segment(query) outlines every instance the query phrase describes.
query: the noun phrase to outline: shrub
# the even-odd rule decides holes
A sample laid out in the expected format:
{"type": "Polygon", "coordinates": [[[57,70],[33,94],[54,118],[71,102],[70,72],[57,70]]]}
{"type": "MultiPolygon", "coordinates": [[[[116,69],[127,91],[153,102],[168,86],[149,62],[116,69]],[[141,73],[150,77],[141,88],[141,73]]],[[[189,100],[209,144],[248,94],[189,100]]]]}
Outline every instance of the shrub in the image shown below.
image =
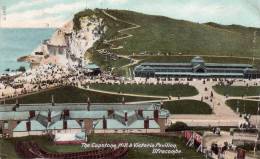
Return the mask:
{"type": "Polygon", "coordinates": [[[182,122],[177,122],[175,123],[170,125],[167,129],[167,131],[177,131],[190,130],[190,128],[186,123],[182,122]]]}

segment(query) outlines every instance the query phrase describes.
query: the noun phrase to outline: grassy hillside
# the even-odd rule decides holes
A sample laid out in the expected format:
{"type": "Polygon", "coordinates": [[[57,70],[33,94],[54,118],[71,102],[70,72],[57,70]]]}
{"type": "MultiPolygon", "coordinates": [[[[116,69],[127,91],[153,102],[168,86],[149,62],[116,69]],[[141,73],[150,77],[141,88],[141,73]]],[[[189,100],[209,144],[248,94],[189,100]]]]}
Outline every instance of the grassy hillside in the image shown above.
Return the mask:
{"type": "MultiPolygon", "coordinates": [[[[259,31],[256,35],[258,40],[260,34],[260,30],[256,28],[250,28],[233,25],[229,26],[213,25],[213,23],[201,24],[180,20],[171,19],[166,17],[147,15],[130,11],[116,10],[107,10],[108,13],[123,20],[137,24],[141,26],[141,28],[133,30],[127,32],[134,35],[133,37],[121,41],[113,42],[117,45],[125,45],[124,49],[120,50],[120,53],[128,54],[134,52],[148,51],[152,53],[163,52],[168,52],[174,54],[181,52],[188,55],[199,54],[225,55],[232,56],[248,56],[253,55],[254,52],[252,40],[253,40],[254,31],[259,31]]],[[[260,52],[260,43],[256,43],[256,51],[260,52]]]]}
{"type": "Polygon", "coordinates": [[[111,68],[117,68],[112,72],[122,75],[129,75],[129,68],[120,68],[131,61],[125,59],[111,60],[106,56],[98,54],[97,50],[102,49],[110,50],[110,52],[122,55],[134,55],[133,58],[137,58],[146,61],[175,62],[181,62],[190,61],[191,58],[196,55],[204,56],[204,58],[207,62],[236,63],[242,63],[253,64],[259,68],[260,68],[260,29],[258,28],[247,27],[236,25],[229,25],[227,26],[214,23],[208,23],[202,24],[168,18],[168,17],[149,15],[144,14],[131,11],[121,10],[104,10],[96,9],[92,11],[88,10],[82,11],[75,15],[74,20],[75,25],[73,29],[77,30],[79,25],[79,19],[85,16],[94,14],[104,20],[104,25],[107,27],[107,31],[99,41],[88,51],[87,58],[101,66],[103,70],[111,70],[111,68]],[[122,31],[122,29],[125,29],[139,25],[140,27],[122,31]],[[144,53],[146,55],[140,58],[140,53],[144,53]],[[104,12],[116,18],[117,20],[105,14],[104,12]],[[253,56],[258,58],[253,62],[253,56]],[[121,39],[120,37],[125,37],[128,36],[130,37],[121,39]],[[111,41],[108,43],[103,43],[106,41],[111,41]],[[257,43],[253,43],[254,39],[257,43]],[[175,57],[181,55],[181,57],[175,57]],[[119,38],[119,40],[114,40],[119,38]]]}

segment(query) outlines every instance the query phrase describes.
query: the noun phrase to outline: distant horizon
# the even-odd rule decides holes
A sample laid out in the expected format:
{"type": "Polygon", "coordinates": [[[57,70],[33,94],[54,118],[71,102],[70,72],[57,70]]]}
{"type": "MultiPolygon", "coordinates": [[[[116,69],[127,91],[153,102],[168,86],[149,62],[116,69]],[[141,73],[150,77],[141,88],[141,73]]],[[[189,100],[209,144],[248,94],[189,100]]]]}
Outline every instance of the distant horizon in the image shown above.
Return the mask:
{"type": "MultiPolygon", "coordinates": [[[[154,16],[160,16],[168,18],[175,20],[181,20],[193,23],[199,24],[203,24],[212,23],[225,26],[232,26],[232,25],[245,27],[250,28],[255,28],[260,29],[260,26],[258,27],[242,25],[243,24],[223,24],[211,21],[205,22],[203,23],[195,22],[188,20],[174,18],[162,15],[152,14],[148,14],[143,12],[133,11],[135,10],[123,9],[110,9],[108,8],[110,10],[121,10],[137,12],[143,14],[154,16]]],[[[35,26],[27,27],[21,26],[17,27],[16,25],[16,27],[8,26],[0,26],[0,29],[56,29],[61,27],[67,23],[69,21],[73,20],[72,18],[71,20],[67,20],[65,23],[60,26],[44,27],[46,26],[35,26]]],[[[106,8],[86,8],[89,9],[93,10],[96,9],[105,9],[103,10],[108,9],[106,8]]],[[[87,9],[84,9],[79,11],[76,13],[83,11],[87,9]]]]}
{"type": "Polygon", "coordinates": [[[155,0],[152,2],[148,0],[79,0],[75,1],[67,0],[14,0],[2,0],[0,3],[0,9],[3,5],[6,9],[6,20],[1,19],[1,27],[10,28],[47,28],[44,26],[49,25],[53,28],[57,28],[61,26],[70,19],[72,19],[74,14],[87,8],[119,9],[128,10],[144,13],[144,14],[157,15],[168,17],[174,19],[190,21],[196,23],[204,23],[211,22],[223,25],[237,25],[260,28],[260,1],[256,0],[237,0],[234,4],[234,0],[220,0],[218,1],[212,0],[155,0]]]}

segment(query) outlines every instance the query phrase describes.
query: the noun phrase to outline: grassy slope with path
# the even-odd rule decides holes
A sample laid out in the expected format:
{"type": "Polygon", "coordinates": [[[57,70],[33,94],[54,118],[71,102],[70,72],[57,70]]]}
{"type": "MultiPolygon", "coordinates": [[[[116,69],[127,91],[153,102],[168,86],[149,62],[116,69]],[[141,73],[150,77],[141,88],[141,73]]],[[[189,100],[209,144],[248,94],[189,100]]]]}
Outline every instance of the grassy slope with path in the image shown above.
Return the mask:
{"type": "MultiPolygon", "coordinates": [[[[123,10],[106,10],[107,13],[119,19],[119,22],[106,15],[101,10],[97,9],[93,11],[86,10],[75,15],[74,21],[78,26],[78,19],[83,16],[94,14],[103,19],[106,26],[108,26],[108,30],[101,39],[95,44],[93,48],[89,50],[88,58],[101,66],[103,70],[110,70],[111,67],[120,67],[130,62],[127,60],[119,59],[118,61],[108,60],[102,56],[98,56],[96,50],[101,49],[106,49],[119,54],[130,55],[133,53],[138,53],[146,51],[151,54],[155,55],[160,51],[162,55],[168,53],[171,55],[177,55],[181,52],[182,54],[194,56],[195,55],[208,55],[242,57],[250,57],[249,59],[229,58],[226,62],[237,63],[248,63],[252,64],[252,56],[254,55],[260,57],[257,53],[260,49],[260,43],[255,43],[255,51],[253,48],[253,40],[255,37],[257,41],[260,36],[260,29],[233,25],[226,26],[213,23],[201,24],[181,20],[177,20],[161,16],[146,15],[146,14],[123,10]],[[112,42],[108,44],[103,43],[104,40],[110,40],[127,35],[133,35],[132,37],[112,42]],[[121,20],[139,25],[142,27],[118,33],[118,31],[126,28],[130,28],[135,26],[121,21],[121,20]],[[123,46],[122,49],[111,50],[111,46],[113,49],[119,46],[123,46]],[[253,36],[256,31],[256,37],[253,36]]],[[[120,68],[114,71],[120,75],[129,75],[127,68],[120,69],[120,68]]],[[[218,62],[223,57],[210,57],[208,62],[218,62]]],[[[167,61],[172,62],[186,62],[178,58],[174,61],[174,57],[167,61]]],[[[160,61],[165,62],[165,60],[161,60],[161,57],[151,57],[156,61],[160,61]]],[[[260,60],[256,59],[255,65],[260,67],[260,60]]],[[[167,55],[164,59],[168,59],[167,55]]]]}
{"type": "MultiPolygon", "coordinates": [[[[167,155],[153,154],[151,153],[152,149],[145,149],[140,148],[130,149],[128,156],[130,158],[149,158],[153,159],[158,158],[178,158],[182,157],[186,158],[195,157],[199,159],[200,158],[204,158],[192,148],[187,148],[184,141],[177,137],[161,137],[141,135],[130,135],[132,134],[127,135],[119,134],[121,135],[113,134],[108,134],[104,135],[91,135],[88,140],[92,143],[103,143],[106,141],[110,142],[121,141],[126,141],[126,140],[132,143],[168,143],[176,144],[178,149],[182,151],[183,153],[179,156],[167,155]]],[[[26,138],[22,138],[6,139],[7,140],[0,139],[1,148],[2,154],[4,154],[8,155],[8,159],[18,158],[17,157],[15,153],[14,147],[14,143],[19,140],[19,141],[30,140],[36,141],[42,148],[50,152],[74,152],[83,151],[83,150],[80,145],[56,145],[49,141],[47,137],[24,137],[26,138]]]]}
{"type": "Polygon", "coordinates": [[[135,84],[120,84],[122,85],[117,84],[111,85],[113,84],[91,84],[90,87],[91,88],[95,89],[100,90],[115,92],[119,92],[131,94],[149,95],[158,96],[193,96],[198,94],[198,92],[196,88],[192,86],[184,85],[178,85],[180,84],[172,85],[152,85],[154,84],[149,85],[145,85],[139,84],[141,85],[135,84]]]}
{"type": "MultiPolygon", "coordinates": [[[[98,56],[96,50],[104,48],[118,54],[130,55],[146,51],[150,54],[154,55],[160,52],[162,56],[166,54],[173,55],[177,55],[181,53],[188,56],[183,59],[173,57],[166,60],[168,56],[162,57],[155,57],[145,58],[144,61],[177,62],[184,62],[192,56],[197,55],[204,55],[211,56],[215,55],[215,57],[209,57],[205,59],[208,62],[212,62],[245,63],[252,64],[252,55],[260,57],[257,53],[260,49],[260,40],[258,40],[260,36],[260,29],[233,25],[226,26],[213,23],[200,24],[181,20],[177,20],[161,16],[146,15],[146,14],[123,10],[104,10],[109,14],[119,19],[120,20],[115,20],[104,14],[102,10],[97,9],[92,11],[81,12],[75,15],[74,21],[78,24],[78,19],[83,16],[94,14],[103,19],[106,26],[108,26],[108,30],[100,40],[96,42],[93,48],[88,51],[88,57],[93,62],[97,63],[104,70],[110,70],[113,66],[115,74],[130,77],[131,75],[128,68],[120,68],[130,62],[128,59],[109,60],[104,56],[98,56]],[[114,41],[104,45],[104,40],[110,40],[125,36],[128,35],[134,35],[131,37],[114,41]],[[118,31],[126,28],[130,28],[136,26],[124,22],[136,24],[141,26],[140,28],[132,29],[119,33],[118,31]],[[246,59],[234,58],[235,57],[250,57],[246,59]],[[120,46],[124,48],[112,50],[111,48],[116,48],[120,46]],[[255,37],[257,42],[254,44],[252,42],[255,37]],[[227,57],[216,57],[218,56],[229,56],[227,57]],[[256,31],[256,37],[253,36],[256,31]],[[255,51],[253,45],[255,45],[255,51]],[[223,58],[225,60],[219,60],[223,58]]],[[[254,65],[260,68],[260,60],[256,58],[254,65]]]]}
{"type": "Polygon", "coordinates": [[[204,24],[194,23],[186,21],[173,19],[161,16],[148,15],[131,11],[119,10],[107,10],[108,13],[123,20],[137,24],[141,26],[141,28],[136,29],[125,32],[133,35],[133,37],[120,41],[113,42],[114,45],[124,45],[124,49],[118,51],[118,53],[131,54],[134,52],[138,53],[146,50],[153,53],[157,53],[159,51],[165,53],[172,53],[172,54],[181,52],[184,54],[192,55],[196,54],[217,55],[240,56],[252,56],[255,52],[260,51],[260,44],[256,43],[256,50],[254,50],[252,41],[254,37],[254,32],[257,31],[256,38],[260,37],[260,30],[256,28],[249,28],[240,26],[232,25],[231,26],[215,25],[212,23],[204,24]]]}
{"type": "Polygon", "coordinates": [[[239,97],[247,95],[245,96],[259,96],[260,90],[260,86],[248,86],[250,87],[244,86],[224,86],[216,85],[218,86],[213,86],[213,89],[218,93],[224,95],[235,96],[239,96],[239,97]]]}
{"type": "Polygon", "coordinates": [[[248,113],[254,115],[258,114],[257,113],[258,106],[258,102],[256,101],[250,101],[242,100],[230,99],[232,100],[227,100],[226,103],[235,113],[237,111],[237,107],[239,108],[239,112],[242,113],[248,113]]]}
{"type": "MultiPolygon", "coordinates": [[[[122,95],[112,95],[88,91],[73,87],[61,87],[63,88],[58,88],[56,89],[43,92],[19,98],[19,102],[28,104],[29,103],[43,103],[50,102],[51,100],[51,95],[54,95],[55,101],[55,102],[60,103],[74,103],[87,102],[87,97],[89,97],[91,101],[91,102],[100,103],[118,103],[122,102],[122,95]]],[[[126,102],[142,101],[150,100],[154,100],[154,98],[133,97],[128,96],[124,96],[124,98],[126,102]]],[[[15,99],[13,100],[6,101],[6,103],[15,103],[15,99]]]]}
{"type": "Polygon", "coordinates": [[[210,106],[206,103],[200,101],[192,100],[180,100],[176,101],[164,102],[163,107],[164,108],[170,111],[171,114],[212,114],[212,110],[210,106]]]}

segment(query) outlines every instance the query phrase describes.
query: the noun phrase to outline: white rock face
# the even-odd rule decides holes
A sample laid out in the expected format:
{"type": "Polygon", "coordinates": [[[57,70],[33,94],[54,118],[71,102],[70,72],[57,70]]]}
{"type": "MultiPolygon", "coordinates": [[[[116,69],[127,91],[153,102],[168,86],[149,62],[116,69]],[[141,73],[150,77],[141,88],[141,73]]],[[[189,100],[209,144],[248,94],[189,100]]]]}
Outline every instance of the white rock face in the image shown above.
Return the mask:
{"type": "Polygon", "coordinates": [[[79,63],[83,64],[89,62],[85,60],[84,56],[88,49],[89,49],[93,46],[95,42],[99,40],[105,31],[105,27],[103,27],[103,19],[99,18],[94,15],[90,16],[80,18],[81,29],[77,31],[73,30],[73,22],[71,21],[67,23],[61,28],[57,29],[53,35],[50,39],[39,46],[34,52],[33,55],[38,56],[34,54],[36,52],[43,52],[42,58],[39,62],[40,65],[43,65],[51,63],[69,67],[77,66],[79,63]]]}
{"type": "Polygon", "coordinates": [[[98,18],[94,16],[90,17],[84,17],[80,19],[81,25],[81,30],[77,31],[73,31],[71,40],[70,41],[70,46],[71,54],[75,55],[76,58],[84,59],[84,56],[87,50],[93,46],[95,42],[101,38],[103,32],[105,32],[101,29],[102,27],[102,22],[103,20],[98,18]]]}

